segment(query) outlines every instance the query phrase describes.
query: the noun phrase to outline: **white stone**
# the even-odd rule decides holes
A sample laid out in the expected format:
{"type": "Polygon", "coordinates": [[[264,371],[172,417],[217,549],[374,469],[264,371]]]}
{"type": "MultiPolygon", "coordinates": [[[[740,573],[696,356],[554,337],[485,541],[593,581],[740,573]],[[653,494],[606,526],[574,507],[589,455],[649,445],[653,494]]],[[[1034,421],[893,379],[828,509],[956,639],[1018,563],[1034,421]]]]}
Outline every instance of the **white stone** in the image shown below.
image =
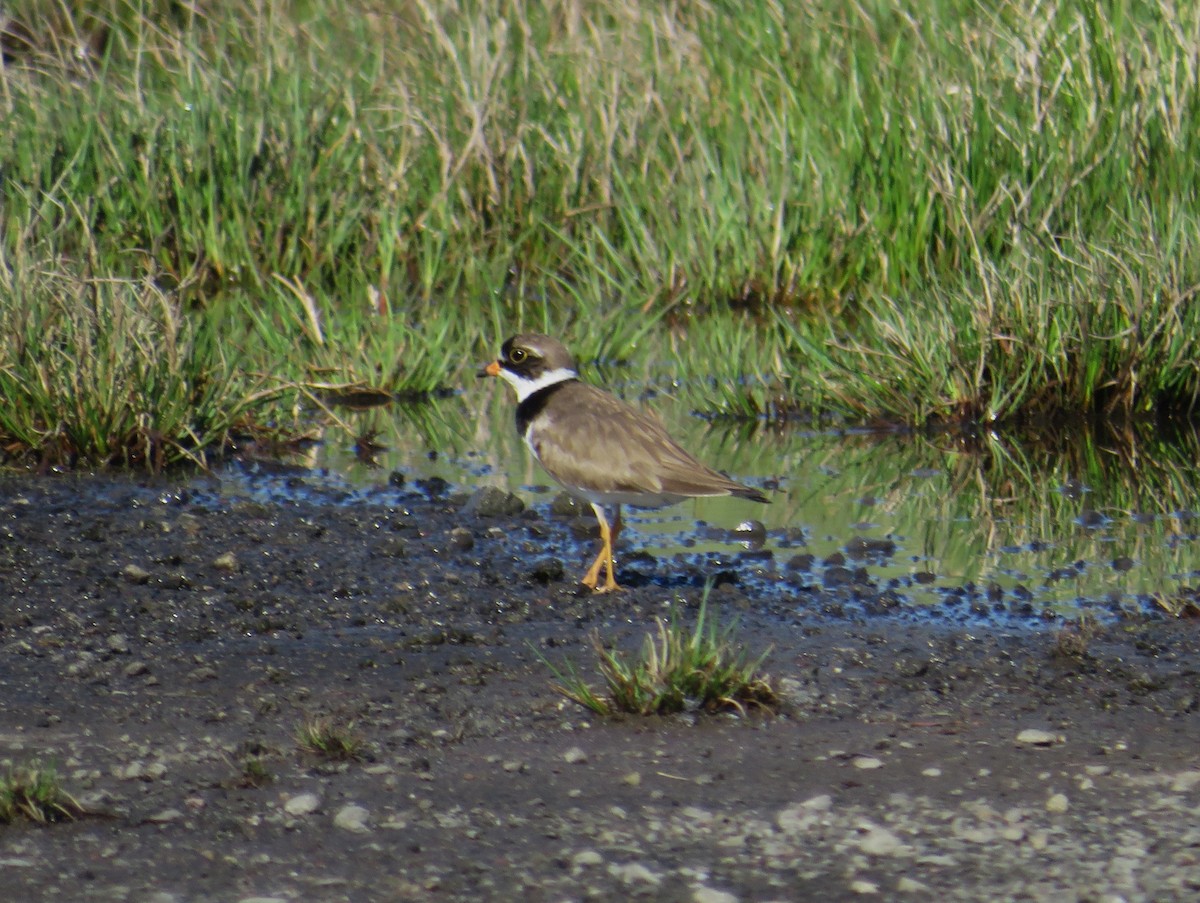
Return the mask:
{"type": "Polygon", "coordinates": [[[692,890],[692,899],[693,903],[738,903],[739,898],[731,893],[702,885],[697,885],[692,890]]]}
{"type": "Polygon", "coordinates": [[[344,830],[360,833],[368,831],[367,821],[370,812],[365,808],[355,805],[346,805],[334,816],[334,825],[344,830]]]}
{"type": "Polygon", "coordinates": [[[1069,807],[1069,801],[1066,795],[1062,793],[1055,793],[1048,798],[1045,805],[1047,811],[1053,813],[1062,813],[1067,811],[1069,807]]]}
{"type": "Polygon", "coordinates": [[[1048,747],[1061,744],[1066,741],[1063,735],[1039,729],[1030,728],[1021,731],[1015,739],[1018,744],[1031,746],[1048,747]]]}
{"type": "Polygon", "coordinates": [[[320,797],[314,793],[302,793],[294,796],[287,800],[283,807],[288,814],[295,816],[309,815],[320,807],[320,797]]]}

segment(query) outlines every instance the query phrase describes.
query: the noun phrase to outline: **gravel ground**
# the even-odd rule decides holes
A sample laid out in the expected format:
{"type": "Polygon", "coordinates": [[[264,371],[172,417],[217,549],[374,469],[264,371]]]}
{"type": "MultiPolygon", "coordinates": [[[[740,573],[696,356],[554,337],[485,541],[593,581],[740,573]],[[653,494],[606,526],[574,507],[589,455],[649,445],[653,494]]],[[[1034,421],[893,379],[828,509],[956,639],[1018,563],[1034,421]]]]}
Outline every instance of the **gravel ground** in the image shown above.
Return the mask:
{"type": "Polygon", "coordinates": [[[815,562],[777,542],[773,553],[675,558],[626,555],[622,576],[633,588],[615,597],[592,597],[572,583],[589,553],[572,519],[490,492],[456,497],[439,484],[393,485],[354,495],[323,487],[313,474],[282,471],[177,485],[98,478],[4,478],[0,485],[0,759],[16,764],[49,759],[91,814],[72,823],[0,825],[3,900],[282,901],[648,899],[710,902],[815,899],[1190,901],[1200,898],[1200,648],[1196,623],[1125,614],[1082,638],[1062,623],[1020,618],[1021,605],[966,586],[940,611],[915,617],[902,585],[876,586],[868,556],[815,562]],[[717,612],[740,619],[739,635],[751,649],[773,648],[767,666],[785,698],[778,715],[598,719],[556,694],[539,655],[592,672],[591,632],[636,645],[675,596],[694,609],[706,577],[715,575],[717,612]],[[333,762],[299,748],[297,728],[323,718],[363,741],[360,759],[333,762]]]}

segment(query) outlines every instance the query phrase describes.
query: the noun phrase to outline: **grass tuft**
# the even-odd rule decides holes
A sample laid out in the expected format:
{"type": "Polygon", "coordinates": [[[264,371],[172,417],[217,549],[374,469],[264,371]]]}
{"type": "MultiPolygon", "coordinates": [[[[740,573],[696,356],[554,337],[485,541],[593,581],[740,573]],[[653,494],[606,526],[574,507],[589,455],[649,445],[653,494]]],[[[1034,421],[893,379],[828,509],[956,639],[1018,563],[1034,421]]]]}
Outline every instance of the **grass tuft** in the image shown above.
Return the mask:
{"type": "Polygon", "coordinates": [[[237,355],[220,339],[215,319],[187,314],[177,301],[148,281],[85,279],[37,275],[25,280],[0,271],[0,326],[0,442],[48,465],[71,464],[132,466],[157,471],[185,459],[202,463],[207,453],[221,450],[235,426],[277,393],[259,387],[241,372],[237,355]]]}
{"type": "Polygon", "coordinates": [[[86,813],[83,807],[64,789],[54,768],[40,763],[35,763],[10,769],[6,777],[0,779],[0,823],[9,823],[21,817],[40,824],[73,819],[86,813]]]}
{"type": "Polygon", "coordinates": [[[690,631],[673,612],[669,620],[658,618],[656,632],[646,636],[639,656],[628,656],[603,644],[598,635],[592,636],[607,694],[602,696],[583,679],[569,662],[564,673],[547,662],[559,683],[557,689],[568,698],[603,716],[622,712],[643,715],[666,714],[699,710],[707,712],[734,711],[744,715],[748,706],[771,709],[778,700],[769,678],[759,670],[768,653],[752,658],[734,639],[736,623],[720,628],[708,616],[708,592],[706,588],[694,627],[690,631]]]}
{"type": "Polygon", "coordinates": [[[296,731],[296,742],[302,750],[330,761],[351,761],[361,759],[366,751],[366,741],[354,732],[354,723],[340,724],[326,718],[313,718],[302,723],[296,731]]]}

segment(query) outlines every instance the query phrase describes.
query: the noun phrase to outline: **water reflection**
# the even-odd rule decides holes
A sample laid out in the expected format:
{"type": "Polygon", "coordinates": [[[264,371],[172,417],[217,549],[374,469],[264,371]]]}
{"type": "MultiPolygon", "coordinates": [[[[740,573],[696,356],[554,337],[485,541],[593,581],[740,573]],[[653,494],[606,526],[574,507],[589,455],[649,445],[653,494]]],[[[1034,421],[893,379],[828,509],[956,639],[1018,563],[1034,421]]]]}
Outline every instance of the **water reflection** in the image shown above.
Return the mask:
{"type": "MultiPolygon", "coordinates": [[[[635,546],[668,558],[682,551],[736,554],[750,541],[738,525],[757,519],[766,532],[752,541],[775,555],[761,557],[764,569],[781,569],[800,551],[819,562],[869,547],[868,570],[878,584],[896,580],[914,602],[943,603],[949,590],[973,585],[984,596],[1001,594],[1070,614],[1082,606],[1135,605],[1155,594],[1175,594],[1200,574],[1194,487],[1200,447],[1195,430],[1141,434],[1131,430],[1060,430],[1025,443],[987,434],[971,439],[839,430],[770,430],[705,422],[661,398],[654,405],[671,432],[702,459],[738,479],[767,490],[774,504],[763,506],[739,499],[699,499],[659,511],[631,512],[629,539],[635,546]]],[[[490,485],[521,493],[533,505],[547,506],[557,490],[531,458],[513,428],[511,402],[488,388],[418,406],[343,413],[344,425],[329,430],[306,463],[338,473],[352,486],[380,485],[395,471],[410,479],[439,478],[462,490],[490,485]],[[353,433],[370,437],[369,454],[355,448],[353,433]]]]}

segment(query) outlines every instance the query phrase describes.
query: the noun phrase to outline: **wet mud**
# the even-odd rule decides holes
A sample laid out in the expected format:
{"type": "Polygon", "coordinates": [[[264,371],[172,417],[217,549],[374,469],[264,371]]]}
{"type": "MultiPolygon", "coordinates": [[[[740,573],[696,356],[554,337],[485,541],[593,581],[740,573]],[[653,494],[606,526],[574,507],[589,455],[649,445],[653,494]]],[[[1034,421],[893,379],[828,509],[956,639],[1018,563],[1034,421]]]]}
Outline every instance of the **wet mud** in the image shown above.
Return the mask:
{"type": "Polygon", "coordinates": [[[1000,899],[1195,900],[1200,894],[1200,651],[1197,623],[1120,608],[1081,626],[1046,617],[979,587],[961,587],[936,611],[914,612],[902,583],[878,584],[871,558],[892,553],[847,537],[843,560],[806,559],[801,537],[769,537],[764,550],[662,559],[626,552],[620,566],[625,593],[595,598],[574,583],[592,553],[586,522],[547,503],[383,479],[375,490],[349,493],[305,471],[273,470],[179,483],[76,477],[0,479],[0,760],[50,762],[90,814],[71,823],[0,825],[0,863],[5,899],[154,901],[603,900],[1000,899]],[[594,674],[593,633],[634,648],[673,603],[694,614],[708,579],[716,615],[739,620],[738,635],[752,651],[772,647],[766,665],[784,700],[774,715],[599,719],[556,693],[544,659],[594,674]],[[297,729],[322,718],[362,741],[359,758],[334,762],[301,749],[297,729]]]}

